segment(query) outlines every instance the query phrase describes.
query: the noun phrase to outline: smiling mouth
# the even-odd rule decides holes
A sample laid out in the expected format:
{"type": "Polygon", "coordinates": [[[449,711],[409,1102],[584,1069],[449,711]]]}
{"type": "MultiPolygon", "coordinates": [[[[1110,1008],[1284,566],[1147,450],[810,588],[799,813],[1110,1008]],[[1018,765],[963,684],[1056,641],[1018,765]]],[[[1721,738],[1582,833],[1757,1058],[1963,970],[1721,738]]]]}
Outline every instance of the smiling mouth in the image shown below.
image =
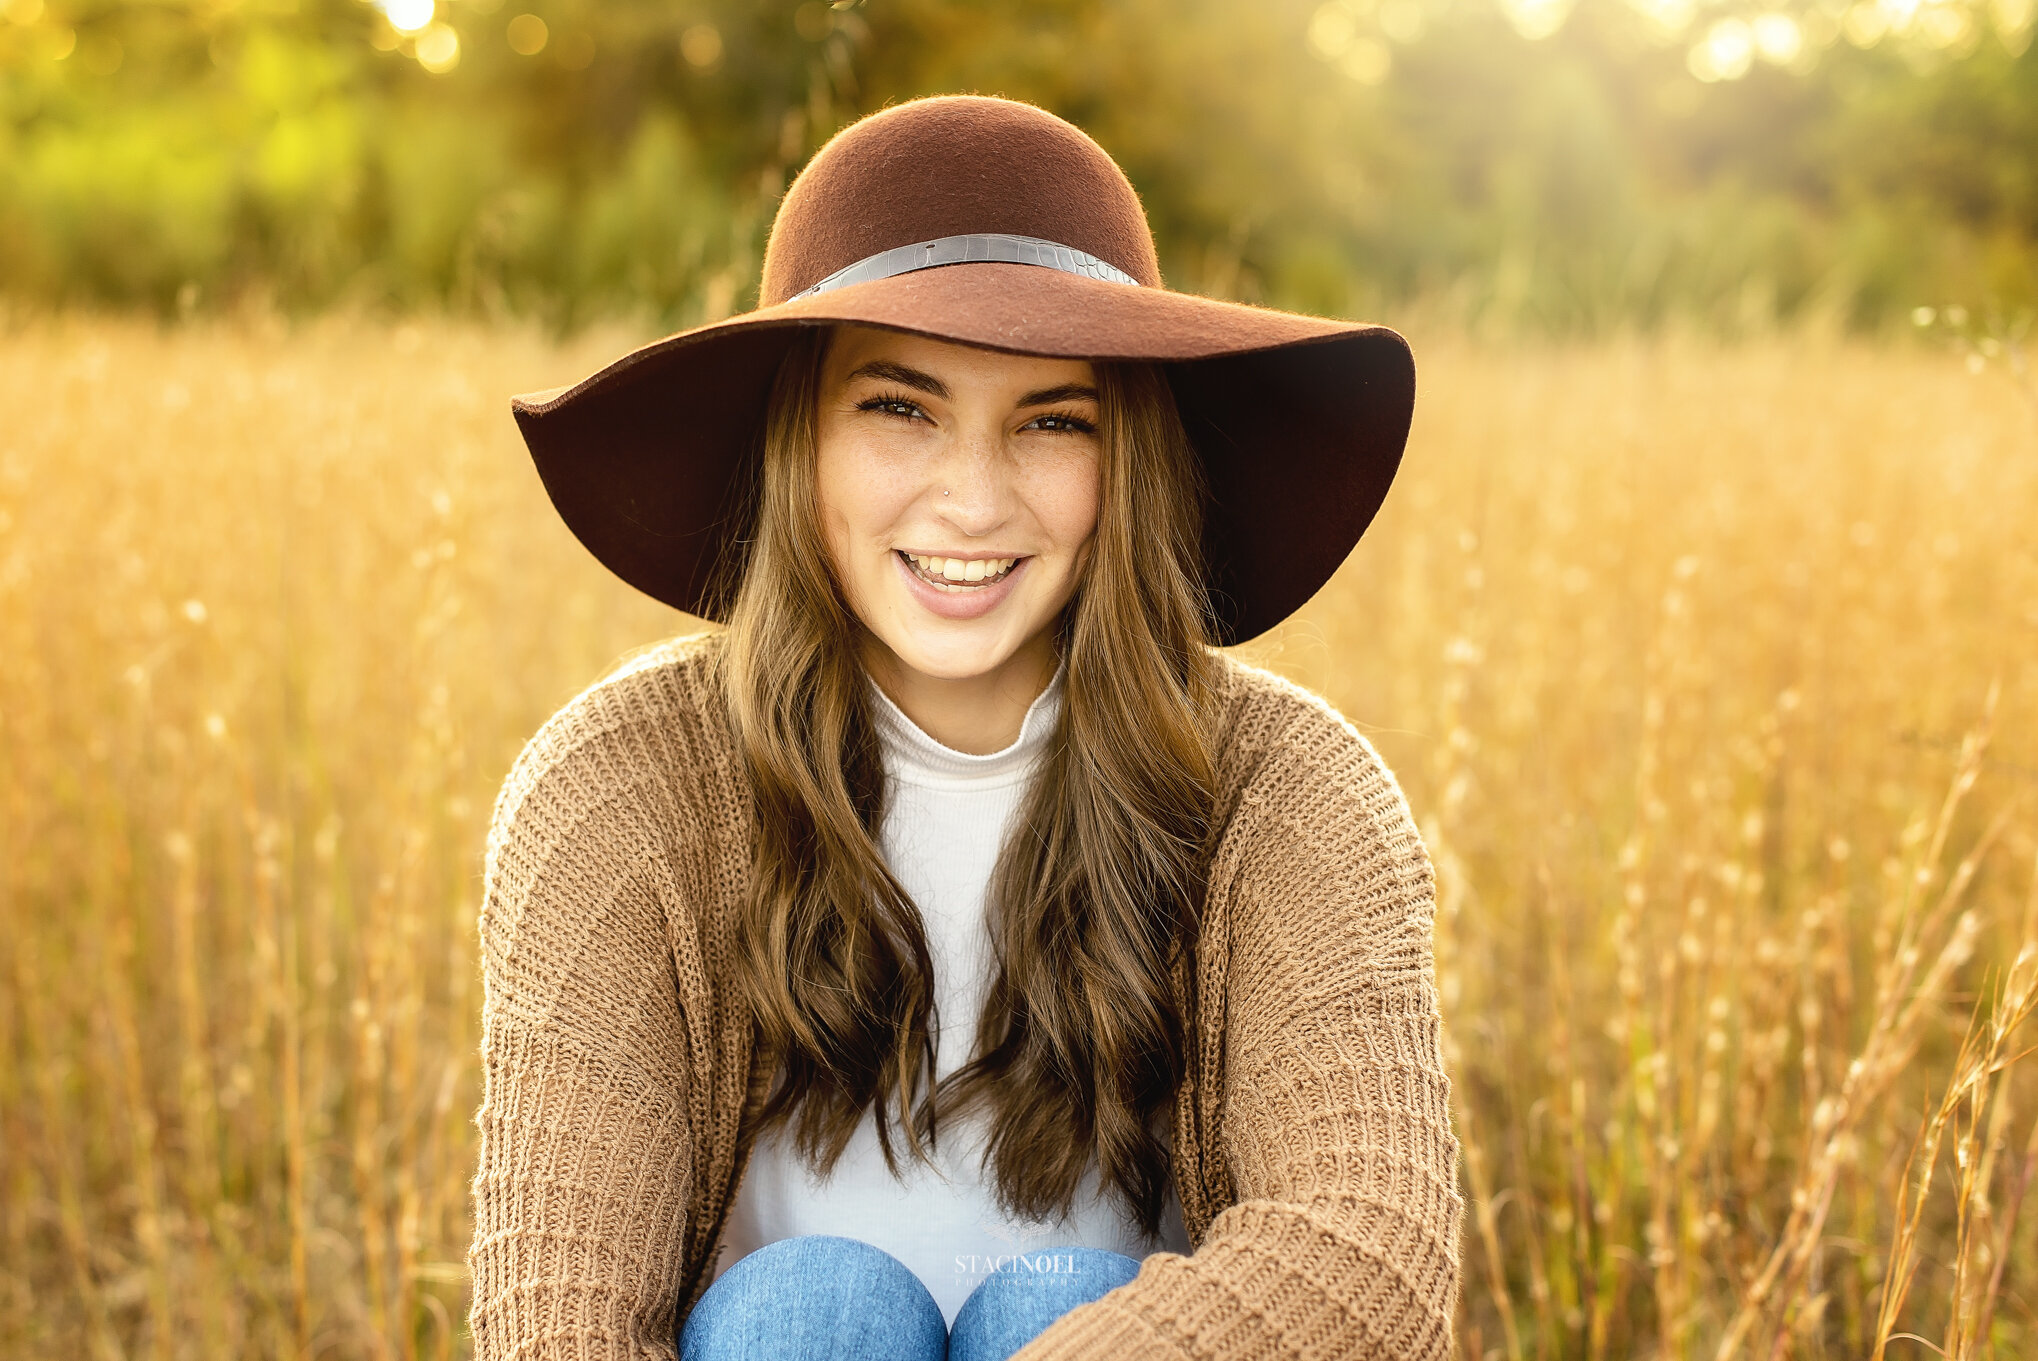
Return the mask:
{"type": "Polygon", "coordinates": [[[898,549],[896,554],[918,578],[939,589],[964,592],[990,586],[1006,578],[1023,557],[972,559],[917,555],[898,549]]]}

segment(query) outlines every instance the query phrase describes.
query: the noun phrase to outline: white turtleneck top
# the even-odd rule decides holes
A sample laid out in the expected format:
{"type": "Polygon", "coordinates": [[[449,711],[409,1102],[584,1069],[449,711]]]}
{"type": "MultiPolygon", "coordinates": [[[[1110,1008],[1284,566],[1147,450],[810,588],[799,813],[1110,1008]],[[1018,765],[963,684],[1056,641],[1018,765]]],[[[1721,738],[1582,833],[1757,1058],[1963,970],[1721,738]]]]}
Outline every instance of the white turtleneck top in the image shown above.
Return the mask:
{"type": "MultiPolygon", "coordinates": [[[[789,1237],[824,1234],[867,1241],[897,1257],[927,1286],[948,1322],[983,1277],[1015,1252],[1065,1246],[1098,1247],[1140,1258],[1156,1250],[1189,1251],[1173,1196],[1165,1208],[1161,1238],[1151,1240],[1125,1219],[1117,1201],[1098,1196],[1094,1171],[1066,1221],[1046,1224],[1016,1220],[999,1207],[993,1182],[980,1165],[983,1129],[979,1119],[946,1126],[932,1165],[903,1161],[897,1179],[886,1169],[871,1119],[865,1119],[830,1176],[818,1180],[794,1151],[784,1127],[757,1141],[728,1219],[717,1272],[759,1247],[789,1237]]],[[[933,965],[938,1012],[937,1075],[944,1078],[968,1061],[992,968],[985,907],[990,877],[1028,786],[1058,725],[1062,681],[1059,674],[1026,713],[1018,739],[1003,751],[981,756],[956,752],[927,735],[874,686],[874,703],[888,782],[879,850],[922,916],[933,965]]]]}

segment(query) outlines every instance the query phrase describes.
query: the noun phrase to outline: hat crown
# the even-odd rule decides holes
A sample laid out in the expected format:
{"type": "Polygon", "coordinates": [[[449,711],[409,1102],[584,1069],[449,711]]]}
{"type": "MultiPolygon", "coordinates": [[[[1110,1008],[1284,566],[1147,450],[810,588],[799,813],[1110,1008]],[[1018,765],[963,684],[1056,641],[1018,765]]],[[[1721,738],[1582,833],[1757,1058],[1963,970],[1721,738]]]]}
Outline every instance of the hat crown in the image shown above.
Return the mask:
{"type": "Polygon", "coordinates": [[[964,234],[997,233],[1054,241],[1097,257],[1151,287],[1161,282],[1150,230],[1134,187],[1106,152],[1078,128],[1043,109],[1016,101],[976,96],[945,96],[912,101],[869,116],[838,133],[816,154],[791,185],[775,217],[765,255],[760,303],[766,307],[784,301],[860,260],[897,247],[964,234]]]}

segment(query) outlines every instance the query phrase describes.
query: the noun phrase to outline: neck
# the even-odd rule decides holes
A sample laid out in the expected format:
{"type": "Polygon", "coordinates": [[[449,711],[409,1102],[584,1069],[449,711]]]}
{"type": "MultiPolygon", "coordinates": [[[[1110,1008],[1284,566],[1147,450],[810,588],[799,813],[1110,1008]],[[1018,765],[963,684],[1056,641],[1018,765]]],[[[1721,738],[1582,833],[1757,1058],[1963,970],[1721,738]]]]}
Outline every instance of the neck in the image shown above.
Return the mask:
{"type": "Polygon", "coordinates": [[[1044,630],[996,668],[978,675],[960,678],[934,677],[908,667],[888,648],[867,634],[864,649],[865,665],[875,683],[918,728],[945,746],[964,754],[982,755],[1000,751],[1017,741],[1028,709],[1052,681],[1058,662],[1051,635],[1044,630]]]}

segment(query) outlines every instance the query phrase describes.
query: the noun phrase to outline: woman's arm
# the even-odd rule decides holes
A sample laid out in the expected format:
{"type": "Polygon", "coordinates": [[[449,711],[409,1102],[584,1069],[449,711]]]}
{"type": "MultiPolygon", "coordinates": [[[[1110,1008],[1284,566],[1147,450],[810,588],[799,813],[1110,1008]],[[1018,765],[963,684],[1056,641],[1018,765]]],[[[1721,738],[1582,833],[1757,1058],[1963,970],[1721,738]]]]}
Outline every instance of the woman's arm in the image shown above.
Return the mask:
{"type": "Polygon", "coordinates": [[[1213,866],[1205,942],[1229,939],[1222,966],[1225,1045],[1220,1143],[1236,1195],[1192,1257],[1155,1256],[1133,1283],[1068,1316],[1020,1354],[1024,1361],[1309,1357],[1442,1359],[1449,1351],[1459,1275],[1459,1198],[1432,959],[1433,878],[1400,792],[1363,738],[1326,709],[1292,693],[1259,700],[1287,710],[1213,866]]]}
{"type": "Polygon", "coordinates": [[[693,1156],[686,1109],[687,1051],[656,866],[629,768],[601,736],[564,751],[541,736],[510,778],[491,833],[482,923],[485,987],[479,1170],[474,1184],[476,1227],[469,1257],[473,1290],[471,1323],[476,1361],[560,1357],[670,1360],[693,1156]]]}

